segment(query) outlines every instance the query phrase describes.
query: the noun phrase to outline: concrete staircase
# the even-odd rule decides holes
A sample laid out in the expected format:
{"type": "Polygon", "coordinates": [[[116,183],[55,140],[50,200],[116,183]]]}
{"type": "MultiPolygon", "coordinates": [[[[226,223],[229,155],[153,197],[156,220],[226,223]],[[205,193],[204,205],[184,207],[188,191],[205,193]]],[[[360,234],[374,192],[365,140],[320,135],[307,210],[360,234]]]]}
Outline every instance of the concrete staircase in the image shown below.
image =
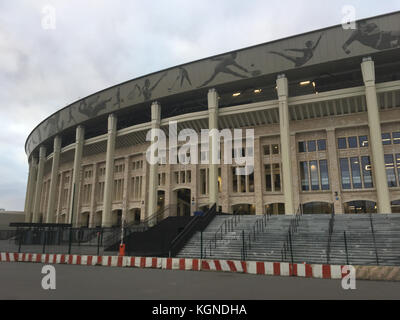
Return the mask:
{"type": "MultiPolygon", "coordinates": [[[[333,231],[330,243],[330,250],[328,250],[330,215],[323,214],[301,215],[296,232],[292,233],[292,246],[293,262],[298,263],[316,263],[347,264],[347,259],[350,264],[359,265],[400,265],[400,214],[393,214],[355,215],[335,215],[333,231]],[[347,249],[347,255],[344,235],[346,231],[347,249]],[[370,217],[374,230],[372,234],[370,217]]],[[[226,226],[233,217],[228,215],[216,216],[203,233],[203,258],[239,260],[243,258],[243,242],[246,249],[246,260],[267,261],[291,261],[290,249],[286,253],[286,257],[282,257],[282,248],[287,238],[288,230],[292,216],[270,216],[268,220],[263,216],[240,216],[240,220],[235,223],[227,230],[226,226]],[[257,220],[258,222],[257,232],[253,232],[257,220]],[[260,227],[262,223],[264,227],[260,227]]],[[[196,233],[178,255],[178,257],[199,258],[201,249],[200,233],[196,233]]]]}

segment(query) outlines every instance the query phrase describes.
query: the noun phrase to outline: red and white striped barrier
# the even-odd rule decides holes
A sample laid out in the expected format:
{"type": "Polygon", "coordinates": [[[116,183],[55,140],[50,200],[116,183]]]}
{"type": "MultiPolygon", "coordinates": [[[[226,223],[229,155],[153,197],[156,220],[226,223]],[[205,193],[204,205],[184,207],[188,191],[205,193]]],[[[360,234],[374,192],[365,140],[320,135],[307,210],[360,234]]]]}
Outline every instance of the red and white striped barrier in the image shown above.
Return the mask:
{"type": "Polygon", "coordinates": [[[294,276],[310,278],[337,279],[343,278],[346,274],[342,272],[343,266],[336,265],[300,264],[294,264],[279,262],[261,262],[241,261],[221,260],[199,259],[169,258],[106,256],[75,255],[61,254],[44,254],[22,253],[0,253],[0,262],[28,262],[50,264],[63,264],[93,266],[125,267],[146,268],[173,270],[211,271],[243,273],[259,275],[280,276],[294,276]]]}

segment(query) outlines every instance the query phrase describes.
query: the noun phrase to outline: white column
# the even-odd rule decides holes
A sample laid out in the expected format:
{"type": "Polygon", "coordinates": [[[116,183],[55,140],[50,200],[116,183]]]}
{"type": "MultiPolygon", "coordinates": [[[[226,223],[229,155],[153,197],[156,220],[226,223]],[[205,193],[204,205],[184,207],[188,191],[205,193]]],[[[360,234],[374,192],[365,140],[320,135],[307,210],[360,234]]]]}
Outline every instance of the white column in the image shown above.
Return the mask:
{"type": "Polygon", "coordinates": [[[93,172],[92,187],[92,191],[90,203],[90,210],[89,227],[94,229],[95,225],[96,213],[96,199],[98,184],[98,167],[97,163],[93,163],[93,172]]]}
{"type": "Polygon", "coordinates": [[[329,167],[328,167],[330,187],[331,188],[335,214],[343,214],[342,195],[341,196],[340,178],[338,160],[336,145],[336,139],[335,130],[332,128],[326,128],[327,136],[327,148],[329,157],[329,167]]]}
{"type": "MultiPolygon", "coordinates": [[[[149,194],[148,199],[148,204],[147,217],[149,217],[157,212],[157,197],[158,175],[158,163],[156,164],[149,164],[149,186],[148,190],[149,194]]],[[[154,129],[160,129],[161,113],[161,105],[157,102],[153,102],[151,106],[151,128],[154,129]]],[[[154,130],[152,130],[151,141],[154,141],[155,135],[154,130]]]]}
{"type": "Polygon", "coordinates": [[[76,129],[76,136],[75,149],[74,164],[72,176],[72,184],[70,204],[70,208],[69,223],[76,225],[79,223],[78,218],[78,203],[80,191],[80,182],[82,163],[82,156],[84,140],[84,127],[79,125],[76,129]]]}
{"type": "Polygon", "coordinates": [[[33,156],[32,156],[29,162],[29,171],[27,187],[27,188],[24,211],[25,213],[25,222],[29,223],[32,219],[32,203],[35,191],[36,178],[37,170],[37,159],[33,156]]]}
{"type": "Polygon", "coordinates": [[[255,206],[257,215],[261,215],[264,213],[263,192],[263,185],[262,181],[263,177],[262,172],[263,172],[262,167],[262,161],[261,157],[262,151],[260,139],[259,137],[254,139],[254,152],[253,150],[254,158],[254,188],[255,206]]]}
{"type": "Polygon", "coordinates": [[[55,223],[55,210],[57,182],[59,166],[60,155],[61,147],[61,140],[60,136],[56,136],[54,140],[53,156],[52,165],[51,179],[50,184],[48,204],[47,211],[46,219],[46,223],[55,223]]]}
{"type": "Polygon", "coordinates": [[[375,82],[375,74],[374,63],[371,58],[364,58],[361,65],[363,78],[365,84],[367,108],[368,110],[368,121],[370,137],[370,142],[372,154],[372,166],[374,174],[378,203],[377,202],[378,212],[383,213],[391,213],[391,207],[384,158],[384,154],[381,131],[379,111],[375,82]]]}
{"type": "MultiPolygon", "coordinates": [[[[218,151],[217,139],[213,139],[210,131],[209,141],[209,202],[210,206],[216,203],[218,208],[218,164],[214,163],[213,158],[214,158],[213,154],[218,151]]],[[[208,92],[208,100],[209,122],[209,130],[218,129],[218,95],[216,89],[210,89],[208,92]]]]}
{"type": "Polygon", "coordinates": [[[130,164],[131,162],[129,156],[125,156],[124,166],[125,170],[124,173],[123,194],[123,198],[122,217],[122,221],[128,221],[129,199],[129,182],[131,170],[130,164]]]}
{"type": "Polygon", "coordinates": [[[296,210],[294,207],[293,194],[293,183],[291,163],[290,140],[290,130],[289,126],[290,120],[289,116],[288,95],[288,81],[285,75],[279,75],[276,82],[277,86],[279,105],[280,131],[281,152],[282,164],[283,187],[285,202],[285,215],[295,214],[296,210]]]}
{"type": "Polygon", "coordinates": [[[102,224],[103,227],[112,227],[112,202],[113,196],[114,174],[114,166],[115,145],[117,129],[117,119],[114,114],[110,114],[108,118],[108,131],[107,144],[106,165],[104,195],[103,207],[102,224]]]}
{"type": "Polygon", "coordinates": [[[33,213],[32,222],[34,223],[38,223],[39,221],[40,202],[43,184],[44,164],[45,164],[46,148],[43,146],[41,146],[39,152],[39,162],[38,166],[35,192],[34,201],[33,213]]]}
{"type": "Polygon", "coordinates": [[[60,172],[60,178],[59,191],[58,195],[57,208],[56,223],[60,223],[60,218],[62,211],[63,192],[64,190],[64,173],[62,172],[60,172]]]}

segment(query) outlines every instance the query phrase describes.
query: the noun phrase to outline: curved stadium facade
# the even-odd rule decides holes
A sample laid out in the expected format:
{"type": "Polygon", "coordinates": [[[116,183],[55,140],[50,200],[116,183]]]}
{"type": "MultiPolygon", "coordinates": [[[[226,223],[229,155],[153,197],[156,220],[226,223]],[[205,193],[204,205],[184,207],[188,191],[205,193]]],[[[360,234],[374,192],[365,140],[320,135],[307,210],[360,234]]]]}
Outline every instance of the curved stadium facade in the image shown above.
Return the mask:
{"type": "MultiPolygon", "coordinates": [[[[25,147],[30,164],[25,207],[26,222],[67,223],[91,227],[120,225],[121,221],[140,222],[162,210],[171,216],[191,215],[216,203],[220,212],[246,214],[293,214],[300,210],[304,213],[400,213],[400,12],[358,21],[354,30],[336,26],[204,59],[144,76],[95,93],[60,110],[40,123],[28,137],[25,147]],[[176,120],[178,130],[191,129],[199,133],[205,129],[254,129],[254,147],[249,151],[243,144],[243,152],[254,156],[254,173],[247,175],[236,175],[237,164],[172,164],[167,153],[166,164],[150,164],[146,159],[146,151],[151,143],[145,139],[150,129],[162,129],[170,141],[169,123],[176,120]]],[[[199,159],[208,159],[210,152],[199,149],[199,159]]]]}

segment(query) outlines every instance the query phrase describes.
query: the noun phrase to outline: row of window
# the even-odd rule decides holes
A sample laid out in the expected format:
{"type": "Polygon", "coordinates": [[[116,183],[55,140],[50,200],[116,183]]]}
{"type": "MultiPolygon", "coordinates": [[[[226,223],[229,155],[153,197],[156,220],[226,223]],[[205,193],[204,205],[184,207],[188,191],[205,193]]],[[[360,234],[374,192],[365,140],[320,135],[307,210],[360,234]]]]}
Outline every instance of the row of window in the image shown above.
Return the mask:
{"type": "Polygon", "coordinates": [[[175,183],[178,184],[182,184],[191,183],[191,171],[189,170],[187,171],[178,171],[174,172],[175,179],[175,183]]]}
{"type": "Polygon", "coordinates": [[[279,144],[273,144],[269,145],[264,145],[263,148],[263,154],[264,156],[271,155],[276,155],[280,154],[280,149],[279,144]]]}
{"type": "Polygon", "coordinates": [[[342,189],[354,189],[373,188],[373,181],[371,168],[370,157],[368,156],[362,156],[360,157],[340,158],[339,161],[341,175],[342,189]]]}
{"type": "MultiPolygon", "coordinates": [[[[338,138],[338,149],[357,148],[369,147],[368,146],[368,136],[364,135],[365,136],[358,136],[344,137],[338,138]]],[[[394,132],[392,133],[383,133],[382,136],[382,145],[400,144],[400,132],[394,132]]]]}
{"type": "Polygon", "coordinates": [[[281,190],[281,168],[280,163],[276,163],[272,164],[268,164],[264,166],[265,176],[265,191],[270,192],[280,192],[281,190]]]}
{"type": "Polygon", "coordinates": [[[391,154],[385,154],[384,157],[385,162],[387,179],[389,188],[390,187],[395,187],[400,186],[400,153],[395,155],[391,154]]]}
{"type": "Polygon", "coordinates": [[[298,142],[298,147],[299,153],[310,152],[321,151],[325,151],[326,149],[326,139],[322,139],[318,140],[302,141],[298,142]]]}
{"type": "MultiPolygon", "coordinates": [[[[238,168],[231,168],[232,169],[233,185],[233,192],[236,193],[250,193],[254,192],[254,173],[252,173],[248,175],[237,175],[236,173],[236,169],[238,168]]],[[[240,168],[243,169],[245,168],[240,168]]]]}
{"type": "Polygon", "coordinates": [[[308,191],[313,190],[311,191],[322,190],[329,190],[330,188],[328,168],[327,160],[313,160],[307,161],[300,162],[300,169],[301,185],[302,191],[308,191]]]}

